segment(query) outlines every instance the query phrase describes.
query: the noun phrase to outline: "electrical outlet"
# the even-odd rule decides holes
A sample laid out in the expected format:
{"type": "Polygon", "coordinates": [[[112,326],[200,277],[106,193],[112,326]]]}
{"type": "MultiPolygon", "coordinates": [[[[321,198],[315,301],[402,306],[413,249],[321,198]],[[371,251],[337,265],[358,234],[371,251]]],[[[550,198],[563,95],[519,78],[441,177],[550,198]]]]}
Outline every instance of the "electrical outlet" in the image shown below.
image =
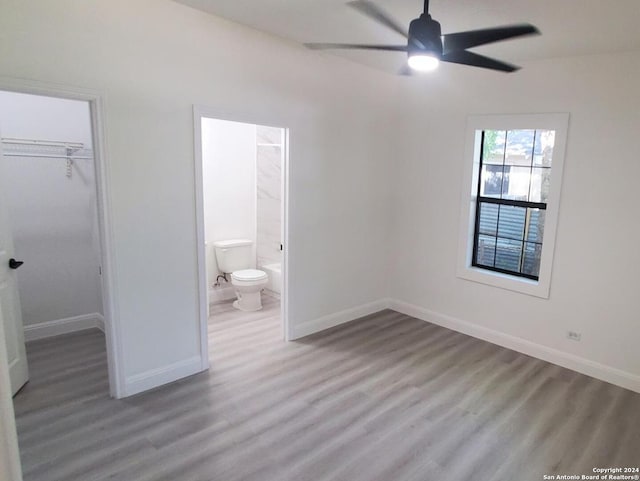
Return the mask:
{"type": "Polygon", "coordinates": [[[567,331],[567,338],[574,341],[580,341],[581,339],[581,333],[573,331],[567,331]]]}

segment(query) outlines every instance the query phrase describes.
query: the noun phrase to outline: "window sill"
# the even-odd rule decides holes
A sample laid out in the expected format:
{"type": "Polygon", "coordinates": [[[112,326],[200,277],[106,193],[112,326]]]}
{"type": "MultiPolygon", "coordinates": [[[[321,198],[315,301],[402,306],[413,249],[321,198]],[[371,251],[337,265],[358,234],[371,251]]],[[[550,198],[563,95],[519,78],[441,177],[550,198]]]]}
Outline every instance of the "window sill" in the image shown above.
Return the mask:
{"type": "Polygon", "coordinates": [[[459,278],[512,291],[527,295],[548,299],[549,295],[550,287],[548,282],[538,281],[487,270],[475,267],[466,267],[458,270],[457,275],[459,278]]]}

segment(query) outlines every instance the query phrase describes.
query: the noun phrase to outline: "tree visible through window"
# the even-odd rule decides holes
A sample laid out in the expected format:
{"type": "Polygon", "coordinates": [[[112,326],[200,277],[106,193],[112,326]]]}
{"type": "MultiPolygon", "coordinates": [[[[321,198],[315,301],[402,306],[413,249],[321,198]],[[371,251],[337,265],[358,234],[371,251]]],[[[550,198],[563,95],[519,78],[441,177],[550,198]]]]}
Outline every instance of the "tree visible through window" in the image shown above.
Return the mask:
{"type": "Polygon", "coordinates": [[[555,130],[483,130],[480,153],[480,173],[478,181],[477,201],[472,266],[538,280],[548,197],[555,139],[555,130]]]}

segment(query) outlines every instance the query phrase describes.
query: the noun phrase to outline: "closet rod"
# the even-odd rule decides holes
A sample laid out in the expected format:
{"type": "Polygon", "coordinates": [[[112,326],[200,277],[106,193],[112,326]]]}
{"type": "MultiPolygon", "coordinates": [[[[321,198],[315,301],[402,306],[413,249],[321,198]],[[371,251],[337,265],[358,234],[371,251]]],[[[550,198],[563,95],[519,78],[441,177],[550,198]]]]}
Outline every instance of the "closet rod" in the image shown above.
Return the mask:
{"type": "Polygon", "coordinates": [[[44,141],[27,139],[6,138],[2,138],[2,143],[18,145],[31,145],[38,146],[61,147],[77,148],[81,149],[84,148],[84,144],[77,142],[44,141]]]}
{"type": "Polygon", "coordinates": [[[11,153],[4,152],[2,156],[11,157],[21,157],[48,158],[78,160],[76,159],[85,160],[91,160],[94,158],[90,156],[78,156],[72,155],[68,156],[62,155],[33,154],[11,153]]]}

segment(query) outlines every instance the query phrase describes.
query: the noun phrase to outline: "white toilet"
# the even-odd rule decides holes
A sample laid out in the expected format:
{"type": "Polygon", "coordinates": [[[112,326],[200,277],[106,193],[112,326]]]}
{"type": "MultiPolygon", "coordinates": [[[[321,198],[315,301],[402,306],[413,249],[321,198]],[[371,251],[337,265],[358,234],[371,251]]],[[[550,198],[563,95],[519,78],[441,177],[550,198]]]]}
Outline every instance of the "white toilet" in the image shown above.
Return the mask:
{"type": "Polygon", "coordinates": [[[264,271],[251,268],[255,263],[253,259],[253,241],[244,239],[226,240],[214,242],[215,253],[219,270],[226,274],[231,274],[231,282],[236,291],[237,299],[232,305],[236,308],[243,311],[256,311],[262,309],[261,298],[261,290],[268,284],[268,276],[264,271]]]}

